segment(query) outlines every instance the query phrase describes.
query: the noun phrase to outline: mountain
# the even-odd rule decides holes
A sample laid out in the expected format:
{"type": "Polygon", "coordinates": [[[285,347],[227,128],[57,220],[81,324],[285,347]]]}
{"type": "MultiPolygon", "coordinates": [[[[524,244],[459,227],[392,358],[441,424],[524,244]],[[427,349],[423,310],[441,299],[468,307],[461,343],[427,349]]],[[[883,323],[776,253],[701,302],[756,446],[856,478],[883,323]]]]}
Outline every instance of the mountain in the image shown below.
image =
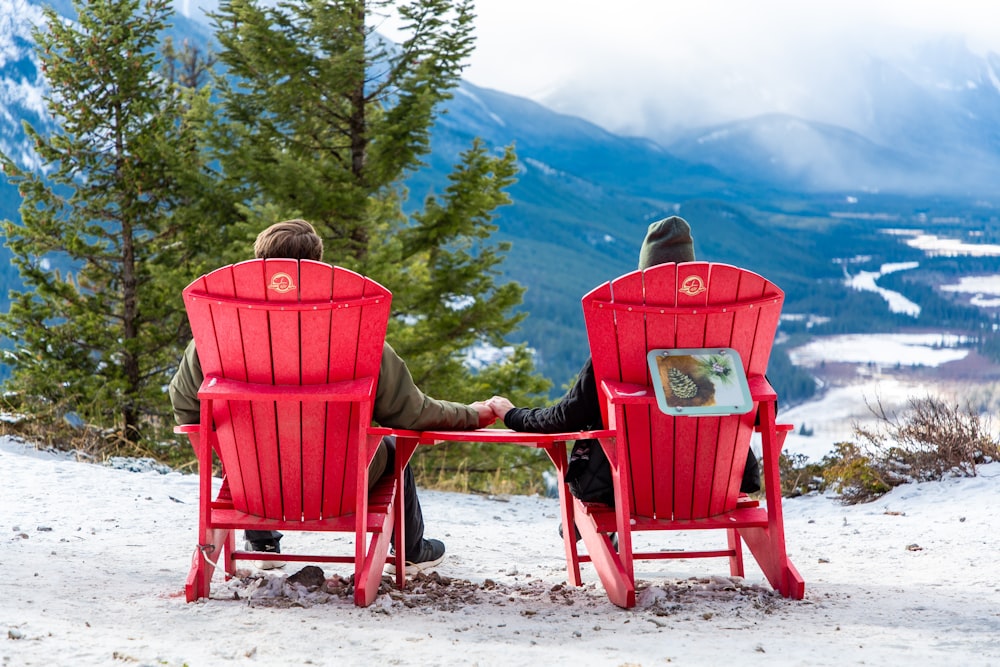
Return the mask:
{"type": "MultiPolygon", "coordinates": [[[[910,195],[991,196],[1000,177],[1000,55],[976,56],[957,38],[928,43],[910,60],[894,61],[870,57],[858,73],[863,94],[854,96],[854,117],[864,119],[851,129],[780,114],[764,115],[705,128],[691,128],[666,144],[669,151],[682,158],[704,162],[744,182],[804,192],[854,191],[859,192],[887,192],[910,195]]],[[[836,91],[817,91],[816,95],[837,95],[836,91]]]]}
{"type": "MultiPolygon", "coordinates": [[[[955,48],[934,77],[927,70],[872,61],[864,76],[871,90],[867,126],[847,128],[781,115],[768,115],[710,128],[693,128],[667,146],[645,138],[616,135],[578,117],[555,112],[533,101],[462,82],[436,122],[426,167],[408,178],[409,206],[419,208],[426,196],[442,191],[459,154],[478,136],[495,149],[514,144],[520,164],[519,180],[509,191],[514,203],[497,211],[497,239],[512,242],[501,279],[517,281],[527,288],[522,308],[529,316],[511,342],[526,342],[538,352],[538,366],[558,387],[572,378],[586,357],[587,344],[579,298],[597,284],[635,268],[640,244],[649,222],[677,213],[692,222],[697,257],[740,265],[768,276],[786,290],[786,312],[826,316],[840,330],[911,324],[889,313],[877,295],[853,293],[843,286],[844,259],[863,257],[868,263],[912,261],[923,255],[879,230],[881,226],[934,228],[933,220],[960,220],[963,228],[982,231],[994,214],[983,202],[971,203],[958,196],[989,180],[1000,157],[1000,144],[993,139],[1000,116],[1000,97],[991,80],[996,62],[979,60],[955,48]],[[939,174],[948,157],[975,156],[975,164],[939,174]],[[950,88],[939,83],[951,71],[950,88]]],[[[30,41],[30,24],[41,19],[37,4],[23,0],[0,0],[15,5],[17,21],[0,22],[0,102],[0,149],[30,165],[20,121],[24,118],[44,132],[48,126],[41,107],[43,89],[30,41]]],[[[178,15],[171,36],[206,44],[211,38],[204,23],[178,15]]],[[[6,291],[20,285],[4,248],[0,248],[0,310],[6,308],[6,291]]],[[[0,178],[0,217],[16,220],[19,196],[0,178]]]]}
{"type": "MultiPolygon", "coordinates": [[[[690,130],[669,145],[669,150],[676,155],[700,160],[748,184],[771,186],[775,184],[800,192],[846,191],[851,192],[906,191],[914,189],[916,169],[911,157],[902,151],[880,145],[855,132],[839,127],[782,114],[769,114],[717,126],[690,130]]],[[[921,183],[926,184],[929,176],[921,174],[921,183]]]]}

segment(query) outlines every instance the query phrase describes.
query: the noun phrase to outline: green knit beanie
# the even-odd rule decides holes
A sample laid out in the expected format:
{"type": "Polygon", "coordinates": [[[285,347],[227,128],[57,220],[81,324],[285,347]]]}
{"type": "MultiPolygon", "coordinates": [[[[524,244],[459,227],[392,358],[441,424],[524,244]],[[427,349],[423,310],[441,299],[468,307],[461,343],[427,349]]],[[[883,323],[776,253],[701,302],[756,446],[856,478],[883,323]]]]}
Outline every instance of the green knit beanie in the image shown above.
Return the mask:
{"type": "Polygon", "coordinates": [[[682,217],[672,216],[650,224],[645,238],[642,244],[639,257],[638,269],[646,269],[659,264],[689,262],[695,260],[692,235],[690,226],[682,217]]]}

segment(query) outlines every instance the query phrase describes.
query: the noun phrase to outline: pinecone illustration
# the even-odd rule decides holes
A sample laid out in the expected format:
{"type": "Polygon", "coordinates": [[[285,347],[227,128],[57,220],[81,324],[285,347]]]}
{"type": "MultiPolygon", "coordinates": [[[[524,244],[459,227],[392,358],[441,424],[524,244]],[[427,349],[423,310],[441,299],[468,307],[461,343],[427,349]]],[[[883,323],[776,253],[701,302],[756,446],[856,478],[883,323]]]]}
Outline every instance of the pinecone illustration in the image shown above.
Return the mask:
{"type": "Polygon", "coordinates": [[[676,368],[670,368],[668,371],[668,377],[670,389],[675,396],[682,399],[689,399],[695,397],[698,392],[698,386],[691,377],[685,374],[676,368]]]}

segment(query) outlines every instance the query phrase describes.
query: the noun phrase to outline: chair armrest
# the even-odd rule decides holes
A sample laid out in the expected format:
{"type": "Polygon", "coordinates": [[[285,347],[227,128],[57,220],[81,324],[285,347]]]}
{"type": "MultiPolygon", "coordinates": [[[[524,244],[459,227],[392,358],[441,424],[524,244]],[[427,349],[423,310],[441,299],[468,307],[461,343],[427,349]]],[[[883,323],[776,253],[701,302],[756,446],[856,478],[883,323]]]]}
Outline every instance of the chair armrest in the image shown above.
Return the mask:
{"type": "Polygon", "coordinates": [[[181,425],[176,425],[173,429],[173,433],[179,434],[196,433],[200,428],[200,424],[185,424],[181,425]]]}
{"type": "MultiPolygon", "coordinates": [[[[752,399],[757,402],[772,401],[777,401],[777,396],[776,392],[764,375],[747,377],[752,399]]],[[[775,423],[775,429],[779,432],[788,432],[794,429],[794,425],[785,423],[775,423]]],[[[760,427],[757,426],[756,430],[760,431],[760,427]]]]}
{"type": "Polygon", "coordinates": [[[777,394],[765,376],[761,375],[748,376],[747,380],[752,399],[756,402],[769,401],[777,401],[777,394]]]}
{"type": "Polygon", "coordinates": [[[383,437],[388,436],[393,436],[403,438],[419,438],[423,435],[421,431],[375,426],[370,426],[367,430],[369,434],[383,437]]]}
{"type": "Polygon", "coordinates": [[[430,430],[420,434],[422,444],[434,444],[440,442],[475,442],[520,445],[544,447],[553,443],[584,439],[594,439],[614,437],[617,433],[612,430],[600,430],[553,433],[545,433],[525,431],[515,431],[503,428],[483,428],[474,430],[458,431],[430,430]]]}
{"type": "Polygon", "coordinates": [[[360,401],[369,400],[373,393],[374,379],[370,377],[327,384],[305,385],[274,385],[242,382],[213,376],[206,376],[198,392],[199,399],[234,400],[281,400],[304,401],[360,401]]]}

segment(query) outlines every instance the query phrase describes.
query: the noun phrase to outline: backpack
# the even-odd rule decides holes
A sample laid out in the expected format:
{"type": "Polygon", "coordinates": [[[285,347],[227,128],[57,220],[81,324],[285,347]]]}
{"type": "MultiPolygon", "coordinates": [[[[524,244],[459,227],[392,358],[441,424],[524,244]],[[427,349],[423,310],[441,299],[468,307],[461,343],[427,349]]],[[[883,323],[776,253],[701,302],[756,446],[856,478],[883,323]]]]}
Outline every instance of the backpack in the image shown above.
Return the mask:
{"type": "Polygon", "coordinates": [[[572,450],[565,478],[571,493],[581,501],[602,503],[614,507],[614,489],[610,466],[603,449],[596,439],[577,440],[572,450]]]}

